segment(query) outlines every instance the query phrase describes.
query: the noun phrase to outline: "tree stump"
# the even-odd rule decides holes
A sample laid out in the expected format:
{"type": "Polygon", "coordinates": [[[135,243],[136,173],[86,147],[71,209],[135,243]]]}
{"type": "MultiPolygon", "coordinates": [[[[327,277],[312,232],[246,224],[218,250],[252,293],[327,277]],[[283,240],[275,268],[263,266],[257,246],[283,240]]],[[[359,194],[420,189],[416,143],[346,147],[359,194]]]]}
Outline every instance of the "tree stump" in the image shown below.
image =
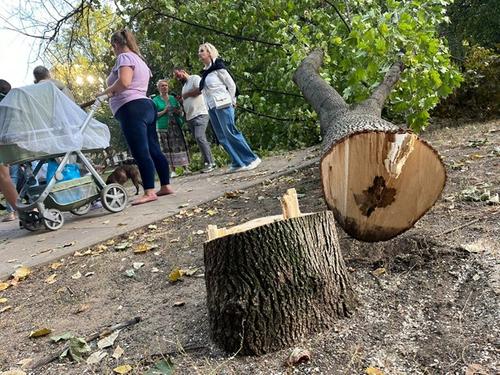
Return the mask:
{"type": "Polygon", "coordinates": [[[384,80],[364,102],[349,107],[341,96],[321,78],[318,72],[323,60],[322,51],[318,50],[310,54],[301,64],[294,75],[294,80],[312,106],[319,115],[324,151],[320,164],[321,180],[325,201],[340,225],[348,234],[357,239],[370,242],[390,239],[412,227],[416,221],[430,209],[439,197],[444,187],[446,179],[446,172],[440,156],[431,146],[408,129],[403,129],[381,118],[381,114],[384,102],[397,82],[403,69],[403,64],[397,61],[387,73],[384,80]]]}
{"type": "Polygon", "coordinates": [[[301,215],[299,210],[289,209],[289,202],[284,204],[285,214],[259,219],[228,230],[222,230],[212,227],[208,230],[212,239],[204,244],[205,275],[211,339],[225,350],[232,353],[259,355],[290,346],[307,335],[329,328],[338,318],[350,316],[355,308],[356,300],[339,247],[333,215],[330,211],[301,215]],[[294,213],[299,216],[282,219],[294,213]]]}

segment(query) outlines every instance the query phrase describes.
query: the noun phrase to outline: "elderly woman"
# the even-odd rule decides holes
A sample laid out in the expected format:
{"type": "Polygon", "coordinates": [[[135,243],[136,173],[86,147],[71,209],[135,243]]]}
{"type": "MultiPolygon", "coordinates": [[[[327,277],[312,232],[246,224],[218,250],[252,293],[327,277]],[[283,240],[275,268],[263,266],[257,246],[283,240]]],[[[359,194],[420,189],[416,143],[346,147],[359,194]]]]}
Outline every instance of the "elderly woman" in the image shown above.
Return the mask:
{"type": "Polygon", "coordinates": [[[233,79],[226,69],[222,61],[216,48],[211,43],[205,43],[199,46],[198,56],[204,65],[199,89],[203,94],[209,110],[209,114],[213,129],[216,134],[217,138],[231,158],[232,163],[229,169],[232,172],[250,170],[254,169],[261,163],[261,159],[257,157],[251,149],[242,133],[235,127],[236,86],[233,79]]]}
{"type": "Polygon", "coordinates": [[[151,72],[140,53],[134,36],[129,30],[123,30],[114,33],[111,38],[111,44],[116,58],[116,62],[107,80],[108,88],[101,94],[110,95],[109,105],[114,116],[119,122],[128,145],[140,171],[144,189],[144,195],[134,200],[132,204],[136,205],[154,201],[159,196],[174,193],[169,184],[169,169],[168,162],[162,152],[160,147],[156,130],[156,121],[157,113],[153,103],[146,95],[151,72]],[[154,188],[155,178],[155,168],[160,180],[161,188],[156,193],[154,188]]]}
{"type": "MultiPolygon", "coordinates": [[[[167,80],[163,79],[158,81],[157,86],[159,94],[153,98],[153,102],[157,111],[157,130],[159,135],[161,148],[168,160],[171,167],[175,170],[176,167],[182,167],[186,169],[189,164],[189,157],[187,145],[182,128],[184,121],[182,107],[173,95],[169,95],[169,88],[167,80]]],[[[174,170],[171,177],[175,176],[174,170]]]]}

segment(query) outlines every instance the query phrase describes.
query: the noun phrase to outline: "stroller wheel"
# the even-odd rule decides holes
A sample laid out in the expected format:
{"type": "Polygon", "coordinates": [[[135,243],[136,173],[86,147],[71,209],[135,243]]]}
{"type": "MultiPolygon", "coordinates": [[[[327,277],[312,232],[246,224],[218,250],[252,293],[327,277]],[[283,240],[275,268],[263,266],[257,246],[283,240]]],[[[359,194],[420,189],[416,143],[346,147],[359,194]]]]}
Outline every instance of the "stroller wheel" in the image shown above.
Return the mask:
{"type": "Polygon", "coordinates": [[[29,231],[36,231],[41,228],[42,218],[38,211],[32,211],[22,214],[20,218],[20,226],[25,229],[29,231]]]}
{"type": "Polygon", "coordinates": [[[88,203],[78,208],[69,211],[71,212],[71,213],[75,215],[80,216],[87,214],[90,210],[91,207],[91,203],[88,203]]]}
{"type": "Polygon", "coordinates": [[[60,229],[63,226],[64,222],[64,218],[62,214],[59,210],[55,209],[49,209],[44,212],[44,217],[43,221],[46,228],[53,231],[60,229]]]}
{"type": "Polygon", "coordinates": [[[101,192],[101,202],[104,208],[109,211],[114,213],[119,212],[123,210],[127,204],[128,200],[127,192],[123,186],[119,184],[114,183],[105,186],[101,192]]]}

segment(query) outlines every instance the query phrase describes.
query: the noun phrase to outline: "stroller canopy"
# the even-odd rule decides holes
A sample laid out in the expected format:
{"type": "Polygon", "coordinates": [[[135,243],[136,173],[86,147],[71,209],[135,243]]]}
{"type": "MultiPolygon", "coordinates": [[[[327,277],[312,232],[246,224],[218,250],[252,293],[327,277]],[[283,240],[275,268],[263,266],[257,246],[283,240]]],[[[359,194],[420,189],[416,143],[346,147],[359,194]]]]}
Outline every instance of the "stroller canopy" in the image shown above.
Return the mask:
{"type": "MultiPolygon", "coordinates": [[[[99,149],[109,147],[110,134],[107,125],[92,119],[83,134],[79,131],[88,114],[71,100],[51,82],[47,81],[38,84],[12,89],[0,103],[0,148],[14,145],[34,155],[53,154],[61,154],[69,151],[99,149]]],[[[5,160],[0,160],[0,162],[8,163],[13,161],[5,160]]],[[[10,158],[16,160],[15,155],[10,158]]],[[[0,153],[6,159],[4,153],[0,153]]]]}

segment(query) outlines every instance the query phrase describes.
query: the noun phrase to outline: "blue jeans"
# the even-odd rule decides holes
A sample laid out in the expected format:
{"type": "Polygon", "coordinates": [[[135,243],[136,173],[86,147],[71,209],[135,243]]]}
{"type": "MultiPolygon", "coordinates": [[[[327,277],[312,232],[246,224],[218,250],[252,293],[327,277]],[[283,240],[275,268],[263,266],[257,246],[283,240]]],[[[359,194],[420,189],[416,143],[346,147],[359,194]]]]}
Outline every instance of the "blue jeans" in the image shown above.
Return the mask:
{"type": "Polygon", "coordinates": [[[155,169],[159,176],[161,185],[165,185],[169,184],[170,173],[168,162],[161,150],[156,130],[156,121],[157,113],[153,103],[150,99],[144,98],[131,101],[125,104],[116,112],[115,117],[120,123],[122,130],[131,152],[136,162],[140,172],[143,184],[145,190],[154,188],[154,180],[155,169]]]}
{"type": "Polygon", "coordinates": [[[234,108],[232,106],[222,109],[217,109],[215,108],[209,109],[209,114],[213,129],[219,141],[231,158],[233,167],[241,167],[246,166],[253,162],[257,157],[251,149],[242,133],[235,127],[235,119],[234,108]]]}

